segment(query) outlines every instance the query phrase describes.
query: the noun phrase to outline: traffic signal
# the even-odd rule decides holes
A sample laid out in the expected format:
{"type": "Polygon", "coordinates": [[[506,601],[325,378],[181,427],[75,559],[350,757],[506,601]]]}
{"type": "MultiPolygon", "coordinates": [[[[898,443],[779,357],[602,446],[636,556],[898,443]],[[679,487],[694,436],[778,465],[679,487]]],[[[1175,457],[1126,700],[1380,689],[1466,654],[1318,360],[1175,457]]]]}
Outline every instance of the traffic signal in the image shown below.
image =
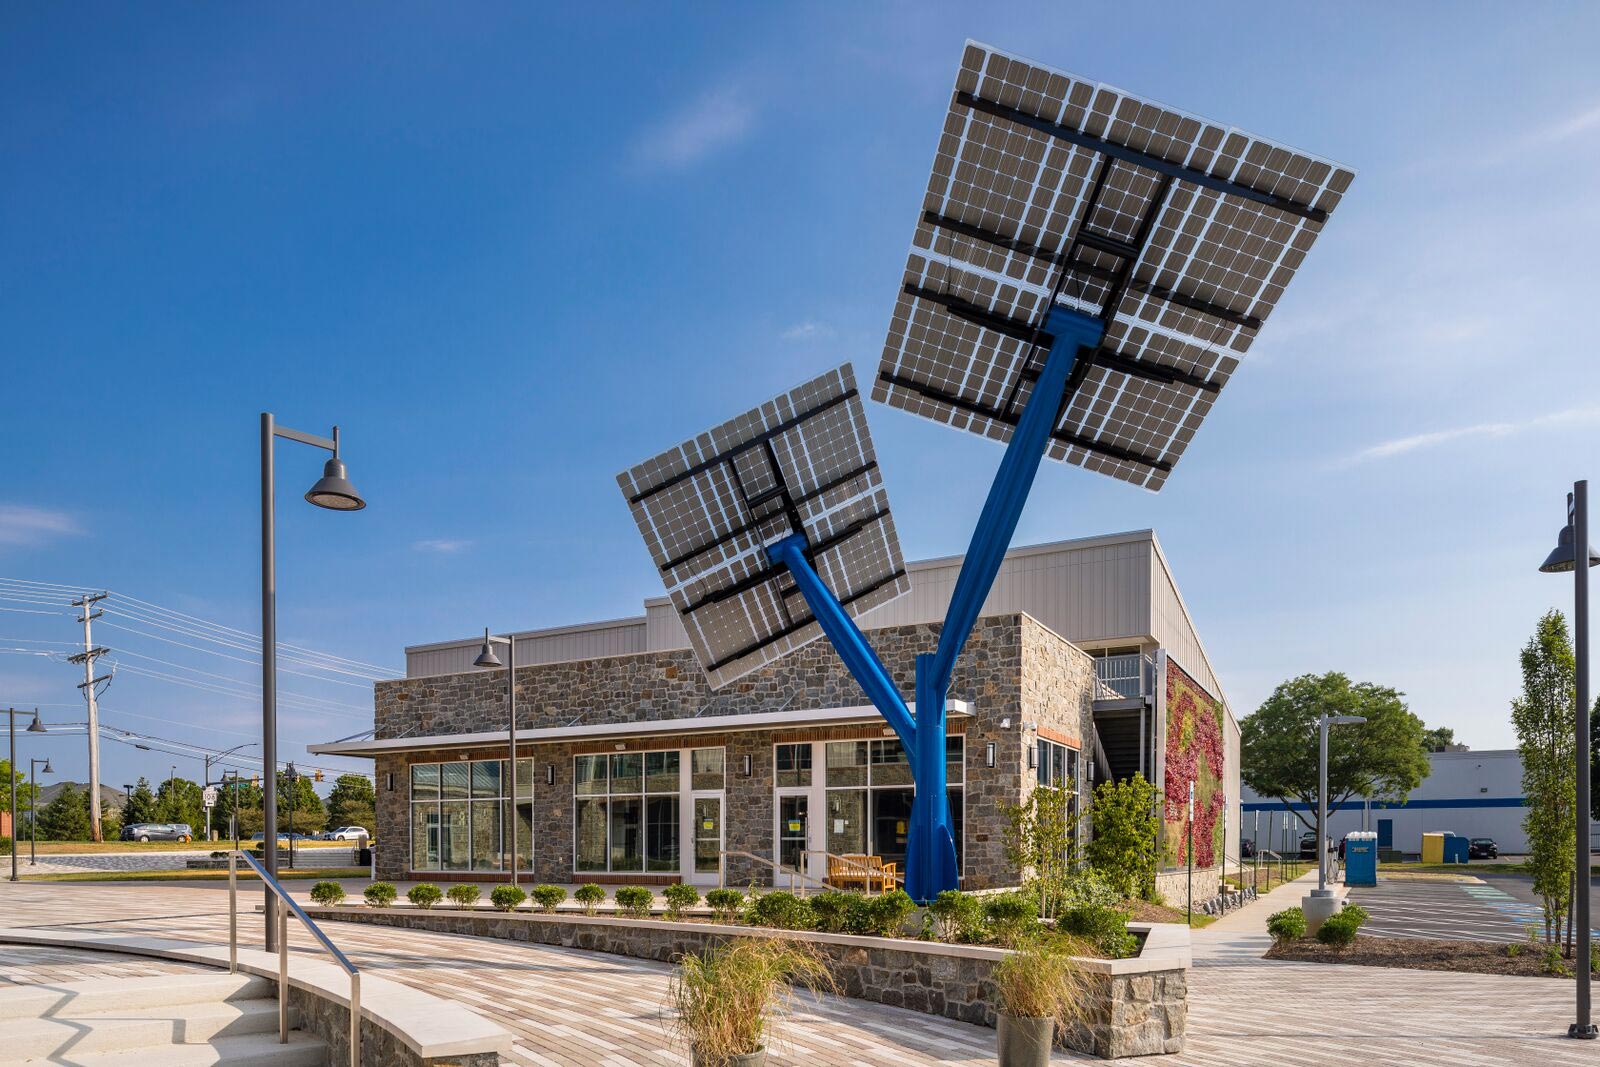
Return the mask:
{"type": "Polygon", "coordinates": [[[252,775],[250,782],[252,788],[260,788],[260,775],[252,775]]]}
{"type": "Polygon", "coordinates": [[[314,781],[319,783],[324,780],[324,772],[321,770],[316,770],[314,774],[314,781]]]}

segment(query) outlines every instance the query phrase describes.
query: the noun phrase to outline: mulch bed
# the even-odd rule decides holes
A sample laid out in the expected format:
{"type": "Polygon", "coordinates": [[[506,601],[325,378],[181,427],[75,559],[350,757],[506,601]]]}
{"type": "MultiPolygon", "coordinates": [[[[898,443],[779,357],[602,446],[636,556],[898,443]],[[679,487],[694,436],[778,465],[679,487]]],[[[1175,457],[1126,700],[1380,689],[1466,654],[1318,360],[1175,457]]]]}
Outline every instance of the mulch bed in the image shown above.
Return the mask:
{"type": "MultiPolygon", "coordinates": [[[[1325,945],[1311,938],[1276,944],[1264,955],[1267,959],[1520,976],[1551,977],[1543,969],[1543,946],[1434,939],[1389,938],[1361,935],[1350,947],[1338,948],[1325,945]],[[1509,956],[1508,947],[1517,952],[1509,956]]],[[[1563,965],[1571,972],[1575,961],[1563,959],[1563,965]]]]}

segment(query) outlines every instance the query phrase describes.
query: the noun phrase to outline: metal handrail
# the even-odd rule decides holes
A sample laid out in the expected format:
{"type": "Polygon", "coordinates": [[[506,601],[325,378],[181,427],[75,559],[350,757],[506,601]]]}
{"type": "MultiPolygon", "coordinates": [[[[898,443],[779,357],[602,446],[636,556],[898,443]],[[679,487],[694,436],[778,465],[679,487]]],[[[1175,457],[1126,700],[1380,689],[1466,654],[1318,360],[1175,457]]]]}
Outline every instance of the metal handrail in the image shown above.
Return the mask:
{"type": "Polygon", "coordinates": [[[774,889],[778,886],[778,874],[780,870],[789,875],[789,888],[792,893],[801,888],[797,883],[797,879],[812,883],[823,888],[828,888],[827,882],[804,873],[779,861],[774,857],[765,857],[741,850],[723,850],[719,854],[722,861],[719,865],[719,887],[726,887],[726,858],[732,856],[750,859],[756,862],[768,865],[772,868],[774,889]]]}
{"type": "Polygon", "coordinates": [[[361,1067],[360,1014],[361,1010],[360,971],[292,898],[278,880],[250,855],[242,850],[231,850],[229,859],[230,973],[238,973],[237,860],[242,857],[272,892],[276,901],[277,944],[279,957],[278,1000],[279,1043],[288,1043],[288,917],[291,911],[330,954],[350,978],[349,1014],[350,1067],[361,1067]]]}

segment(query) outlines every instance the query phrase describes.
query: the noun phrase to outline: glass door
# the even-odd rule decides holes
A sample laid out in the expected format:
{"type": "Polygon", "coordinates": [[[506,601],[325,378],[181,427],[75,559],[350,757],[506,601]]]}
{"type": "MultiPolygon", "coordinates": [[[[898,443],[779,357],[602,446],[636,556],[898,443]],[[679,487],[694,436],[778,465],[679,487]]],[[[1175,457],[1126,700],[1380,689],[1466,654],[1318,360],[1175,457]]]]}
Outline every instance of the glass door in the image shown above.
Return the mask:
{"type": "Polygon", "coordinates": [[[779,796],[778,845],[778,862],[785,867],[804,872],[807,868],[807,859],[809,820],[809,796],[804,793],[779,796]]]}
{"type": "Polygon", "coordinates": [[[693,800],[693,869],[690,881],[695,884],[714,885],[719,884],[723,849],[723,797],[719,795],[696,795],[693,800]]]}

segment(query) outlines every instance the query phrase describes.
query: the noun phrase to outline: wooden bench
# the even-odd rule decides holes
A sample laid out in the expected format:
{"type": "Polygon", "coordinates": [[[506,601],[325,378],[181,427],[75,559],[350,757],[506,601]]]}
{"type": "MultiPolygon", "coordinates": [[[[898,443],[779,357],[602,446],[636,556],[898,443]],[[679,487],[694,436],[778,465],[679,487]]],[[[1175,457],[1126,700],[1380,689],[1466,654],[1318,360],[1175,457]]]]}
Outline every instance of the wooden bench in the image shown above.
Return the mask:
{"type": "Polygon", "coordinates": [[[840,888],[858,886],[870,894],[875,887],[887,891],[898,887],[897,863],[884,863],[881,857],[862,854],[846,854],[839,856],[829,855],[827,880],[829,884],[840,888]]]}

